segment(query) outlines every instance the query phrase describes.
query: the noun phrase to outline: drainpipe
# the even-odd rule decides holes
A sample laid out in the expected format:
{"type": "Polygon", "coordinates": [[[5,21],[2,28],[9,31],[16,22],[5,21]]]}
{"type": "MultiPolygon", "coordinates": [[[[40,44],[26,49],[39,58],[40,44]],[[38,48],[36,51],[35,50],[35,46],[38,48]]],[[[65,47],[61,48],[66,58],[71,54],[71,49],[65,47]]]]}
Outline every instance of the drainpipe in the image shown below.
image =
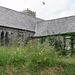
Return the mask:
{"type": "Polygon", "coordinates": [[[35,27],[35,32],[37,32],[37,21],[35,27]]]}

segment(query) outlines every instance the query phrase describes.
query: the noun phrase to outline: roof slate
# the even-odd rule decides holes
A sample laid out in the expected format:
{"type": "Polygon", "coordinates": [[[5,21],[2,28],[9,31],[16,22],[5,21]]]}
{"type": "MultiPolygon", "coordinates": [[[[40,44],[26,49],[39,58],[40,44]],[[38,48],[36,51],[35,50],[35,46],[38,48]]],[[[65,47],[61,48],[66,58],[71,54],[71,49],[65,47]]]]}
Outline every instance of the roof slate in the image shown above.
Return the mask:
{"type": "Polygon", "coordinates": [[[15,11],[4,7],[0,6],[0,26],[2,26],[14,28],[26,30],[32,31],[36,31],[35,30],[36,21],[37,23],[39,19],[37,20],[36,19],[36,18],[29,16],[26,15],[20,12],[15,11]]]}
{"type": "Polygon", "coordinates": [[[75,32],[75,16],[69,16],[71,17],[67,17],[56,19],[50,20],[39,22],[37,26],[37,31],[33,37],[47,36],[50,35],[56,35],[60,34],[71,33],[75,32]]]}
{"type": "Polygon", "coordinates": [[[36,31],[35,35],[32,37],[38,37],[42,36],[55,35],[69,33],[73,33],[74,32],[75,34],[75,16],[66,17],[57,19],[49,20],[43,20],[35,17],[29,16],[20,12],[15,11],[4,7],[0,6],[0,26],[2,26],[14,28],[25,30],[31,31],[35,32],[36,31]]]}

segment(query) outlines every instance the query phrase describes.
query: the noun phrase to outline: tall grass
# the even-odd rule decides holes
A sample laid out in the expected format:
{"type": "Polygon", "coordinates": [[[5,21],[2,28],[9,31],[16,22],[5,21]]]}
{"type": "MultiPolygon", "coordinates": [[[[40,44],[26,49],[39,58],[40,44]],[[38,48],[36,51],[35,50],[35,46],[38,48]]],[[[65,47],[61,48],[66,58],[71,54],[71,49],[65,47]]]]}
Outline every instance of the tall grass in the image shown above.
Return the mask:
{"type": "Polygon", "coordinates": [[[65,74],[63,75],[70,75],[65,72],[70,71],[70,73],[71,75],[75,74],[74,69],[75,71],[75,58],[59,57],[57,53],[58,52],[56,52],[54,47],[50,46],[49,45],[44,43],[45,44],[40,44],[35,41],[30,40],[28,44],[25,46],[13,45],[10,47],[1,46],[0,49],[0,74],[4,74],[3,75],[8,72],[9,69],[9,72],[11,68],[11,70],[14,75],[17,74],[22,74],[26,75],[25,74],[30,72],[32,74],[37,72],[41,72],[42,68],[48,67],[53,68],[51,67],[59,66],[57,67],[62,66],[64,69],[65,70],[60,72],[63,73],[59,75],[65,74]],[[17,71],[14,71],[14,69],[15,67],[17,71]],[[20,69],[20,73],[19,71],[20,69]]]}

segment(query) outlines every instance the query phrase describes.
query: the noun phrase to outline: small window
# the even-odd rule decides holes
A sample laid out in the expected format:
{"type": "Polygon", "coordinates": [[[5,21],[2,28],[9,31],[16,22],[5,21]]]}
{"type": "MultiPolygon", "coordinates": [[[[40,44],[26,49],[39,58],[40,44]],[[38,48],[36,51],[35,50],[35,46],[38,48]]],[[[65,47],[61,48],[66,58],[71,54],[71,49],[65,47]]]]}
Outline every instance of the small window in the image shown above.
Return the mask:
{"type": "Polygon", "coordinates": [[[2,31],[1,34],[1,45],[4,45],[4,40],[3,42],[4,36],[4,31],[2,31]]]}
{"type": "Polygon", "coordinates": [[[1,40],[3,40],[4,36],[4,31],[2,31],[1,34],[1,40]]]}
{"type": "Polygon", "coordinates": [[[5,45],[8,45],[9,41],[8,34],[8,32],[6,32],[5,37],[5,45]]]}

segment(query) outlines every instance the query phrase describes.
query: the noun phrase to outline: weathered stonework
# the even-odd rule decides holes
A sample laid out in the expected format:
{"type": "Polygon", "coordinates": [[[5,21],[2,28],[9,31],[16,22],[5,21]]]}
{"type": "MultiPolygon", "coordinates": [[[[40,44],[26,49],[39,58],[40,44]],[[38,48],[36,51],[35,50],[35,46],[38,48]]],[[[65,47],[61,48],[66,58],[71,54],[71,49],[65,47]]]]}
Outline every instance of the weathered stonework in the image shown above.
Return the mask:
{"type": "Polygon", "coordinates": [[[22,11],[22,13],[27,14],[25,15],[36,17],[36,12],[30,11],[32,10],[27,9],[27,10],[22,11]]]}
{"type": "Polygon", "coordinates": [[[57,19],[49,20],[43,20],[36,17],[36,12],[34,12],[28,9],[22,12],[18,12],[7,8],[3,7],[0,6],[0,39],[1,45],[8,45],[9,43],[11,44],[15,42],[20,41],[17,43],[22,44],[26,44],[27,42],[30,38],[31,37],[37,38],[38,37],[42,37],[53,36],[57,39],[59,40],[60,39],[64,45],[64,48],[69,48],[69,50],[71,46],[71,49],[75,48],[75,16],[71,16],[57,19]],[[72,38],[66,38],[70,36],[72,38]],[[73,39],[72,37],[73,35],[73,39]]]}
{"type": "MultiPolygon", "coordinates": [[[[53,37],[59,42],[61,43],[59,44],[63,45],[61,46],[68,50],[72,49],[71,48],[71,37],[70,36],[66,36],[64,41],[64,36],[66,35],[55,35],[57,36],[53,35],[55,36],[43,36],[46,37],[45,42],[47,44],[49,44],[48,37],[53,37]]],[[[37,42],[39,42],[40,38],[41,37],[36,37],[37,42]]],[[[73,47],[74,49],[75,47],[75,43],[73,47]]]]}
{"type": "Polygon", "coordinates": [[[0,41],[4,42],[4,46],[6,42],[5,39],[8,39],[9,44],[11,44],[18,41],[20,45],[21,44],[25,44],[28,40],[34,33],[35,32],[31,32],[29,31],[16,29],[4,27],[0,27],[0,41]],[[2,41],[1,37],[3,37],[3,41],[2,41]],[[7,37],[8,38],[5,37],[6,35],[7,37]],[[8,33],[7,35],[5,34],[8,33]],[[3,31],[3,35],[2,33],[3,31]]]}

